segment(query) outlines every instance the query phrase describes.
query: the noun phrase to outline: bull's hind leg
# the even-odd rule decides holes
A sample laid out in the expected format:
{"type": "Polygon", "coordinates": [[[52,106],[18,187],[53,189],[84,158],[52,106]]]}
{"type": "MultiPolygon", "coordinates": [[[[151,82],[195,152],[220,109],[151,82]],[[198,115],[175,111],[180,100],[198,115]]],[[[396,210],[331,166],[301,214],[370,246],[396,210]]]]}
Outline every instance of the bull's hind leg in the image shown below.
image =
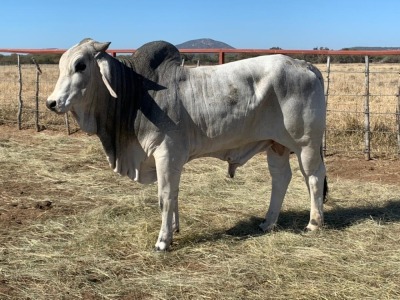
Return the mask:
{"type": "Polygon", "coordinates": [[[282,205],[286,192],[292,176],[289,160],[290,150],[278,144],[279,149],[273,145],[267,149],[267,158],[269,169],[271,175],[272,181],[272,187],[270,203],[265,219],[259,226],[264,231],[269,231],[273,229],[276,225],[282,205]]]}
{"type": "Polygon", "coordinates": [[[311,203],[310,214],[310,219],[306,229],[312,231],[316,230],[322,226],[324,221],[323,210],[323,204],[326,193],[327,186],[326,183],[326,171],[320,147],[307,147],[303,148],[299,157],[299,164],[307,185],[309,191],[311,203]]]}

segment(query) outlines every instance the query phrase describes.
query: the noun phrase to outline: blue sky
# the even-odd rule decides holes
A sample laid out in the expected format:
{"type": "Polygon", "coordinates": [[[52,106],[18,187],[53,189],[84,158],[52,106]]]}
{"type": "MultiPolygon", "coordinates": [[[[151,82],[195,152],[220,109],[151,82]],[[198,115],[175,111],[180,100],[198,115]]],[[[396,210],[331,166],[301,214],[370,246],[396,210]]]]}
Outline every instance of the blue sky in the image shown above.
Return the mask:
{"type": "Polygon", "coordinates": [[[124,0],[92,1],[86,0],[50,1],[6,0],[1,2],[0,19],[0,48],[68,48],[87,36],[100,41],[112,41],[111,49],[136,48],[147,42],[155,40],[165,40],[175,44],[198,38],[210,38],[225,42],[236,48],[252,48],[267,49],[276,46],[286,49],[311,49],[315,47],[327,47],[334,50],[355,46],[400,46],[400,0],[262,0],[203,0],[199,1],[169,0],[124,0]]]}

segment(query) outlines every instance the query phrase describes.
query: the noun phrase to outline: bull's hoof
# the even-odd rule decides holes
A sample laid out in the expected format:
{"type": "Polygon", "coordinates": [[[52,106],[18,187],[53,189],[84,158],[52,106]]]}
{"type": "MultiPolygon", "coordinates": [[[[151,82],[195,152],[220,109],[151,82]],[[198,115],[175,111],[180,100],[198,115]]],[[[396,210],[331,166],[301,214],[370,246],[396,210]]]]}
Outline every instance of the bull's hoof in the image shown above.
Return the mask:
{"type": "Polygon", "coordinates": [[[157,252],[164,252],[168,251],[169,247],[170,246],[166,244],[168,243],[162,242],[158,242],[155,246],[154,251],[157,252]]]}
{"type": "Polygon", "coordinates": [[[313,221],[312,219],[306,227],[305,230],[307,232],[311,232],[316,231],[322,227],[322,224],[319,224],[322,222],[317,222],[317,221],[313,219],[313,221]]]}
{"type": "Polygon", "coordinates": [[[319,227],[310,227],[308,226],[304,228],[304,231],[307,232],[315,232],[319,230],[321,228],[319,227]]]}
{"type": "Polygon", "coordinates": [[[303,229],[304,233],[308,233],[316,230],[313,230],[307,227],[304,227],[304,231],[303,229]]]}
{"type": "Polygon", "coordinates": [[[276,224],[269,224],[269,223],[265,221],[261,223],[260,222],[259,227],[264,233],[273,231],[276,227],[276,224]]]}
{"type": "Polygon", "coordinates": [[[319,232],[320,228],[319,227],[315,228],[313,228],[305,227],[303,231],[304,236],[305,235],[309,235],[312,236],[318,232],[319,232]]]}

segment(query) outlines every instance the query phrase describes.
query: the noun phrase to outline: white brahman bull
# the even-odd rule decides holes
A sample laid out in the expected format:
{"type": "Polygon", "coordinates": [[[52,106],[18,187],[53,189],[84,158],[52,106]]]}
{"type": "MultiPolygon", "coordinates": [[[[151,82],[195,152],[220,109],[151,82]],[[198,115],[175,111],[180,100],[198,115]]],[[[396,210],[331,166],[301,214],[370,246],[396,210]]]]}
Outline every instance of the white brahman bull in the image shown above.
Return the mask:
{"type": "Polygon", "coordinates": [[[292,175],[289,163],[289,152],[295,152],[310,193],[311,201],[310,219],[307,230],[315,230],[323,224],[323,201],[327,190],[325,166],[321,154],[321,145],[326,119],[326,111],[322,76],[318,70],[310,64],[281,55],[262,56],[217,66],[186,68],[180,66],[180,54],[174,46],[165,42],[152,42],[140,47],[130,59],[118,60],[105,53],[110,43],[100,43],[87,38],[63,54],[60,61],[60,75],[54,90],[47,100],[47,107],[60,115],[71,111],[83,131],[97,134],[102,143],[110,164],[115,171],[142,183],[158,182],[158,194],[162,215],[162,223],[156,246],[157,251],[169,249],[175,231],[179,230],[178,203],[178,194],[180,178],[184,164],[195,158],[209,156],[229,161],[229,174],[233,177],[235,170],[257,153],[265,151],[272,180],[271,201],[264,221],[260,226],[263,231],[271,230],[276,225],[286,191],[292,175]]]}

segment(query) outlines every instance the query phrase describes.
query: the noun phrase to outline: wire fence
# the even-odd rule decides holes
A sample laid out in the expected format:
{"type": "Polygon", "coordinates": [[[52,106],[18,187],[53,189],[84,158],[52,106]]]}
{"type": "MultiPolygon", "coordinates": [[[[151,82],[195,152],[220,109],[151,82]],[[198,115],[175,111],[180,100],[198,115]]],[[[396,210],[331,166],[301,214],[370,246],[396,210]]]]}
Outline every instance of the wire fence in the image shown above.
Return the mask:
{"type": "MultiPolygon", "coordinates": [[[[374,158],[400,158],[400,64],[380,63],[369,64],[369,56],[365,56],[365,63],[352,64],[330,63],[330,57],[326,56],[327,64],[316,64],[323,74],[325,82],[325,93],[327,104],[327,127],[324,139],[324,155],[346,154],[352,156],[363,156],[367,159],[374,158]]],[[[21,129],[33,128],[38,131],[47,130],[65,131],[69,134],[79,130],[77,123],[71,117],[57,115],[49,111],[45,106],[45,101],[53,90],[58,77],[58,65],[39,65],[34,61],[27,64],[19,64],[17,54],[15,64],[6,64],[0,65],[0,125],[16,126],[21,129]]]]}
{"type": "Polygon", "coordinates": [[[18,57],[15,64],[0,64],[0,125],[16,126],[20,129],[34,128],[38,131],[46,130],[52,130],[59,131],[64,130],[69,134],[79,130],[79,127],[73,119],[68,117],[69,126],[66,126],[67,116],[60,116],[53,113],[48,110],[45,105],[45,101],[54,88],[58,77],[58,65],[42,65],[40,66],[33,61],[29,64],[18,64],[18,57]]]}
{"type": "Polygon", "coordinates": [[[400,104],[399,90],[400,86],[400,64],[369,64],[369,56],[365,56],[365,64],[331,64],[328,56],[326,65],[318,66],[325,75],[325,93],[327,104],[327,128],[324,141],[324,149],[327,154],[333,154],[343,152],[354,155],[363,155],[368,160],[374,157],[383,157],[398,158],[400,154],[400,122],[399,118],[400,104]]]}

